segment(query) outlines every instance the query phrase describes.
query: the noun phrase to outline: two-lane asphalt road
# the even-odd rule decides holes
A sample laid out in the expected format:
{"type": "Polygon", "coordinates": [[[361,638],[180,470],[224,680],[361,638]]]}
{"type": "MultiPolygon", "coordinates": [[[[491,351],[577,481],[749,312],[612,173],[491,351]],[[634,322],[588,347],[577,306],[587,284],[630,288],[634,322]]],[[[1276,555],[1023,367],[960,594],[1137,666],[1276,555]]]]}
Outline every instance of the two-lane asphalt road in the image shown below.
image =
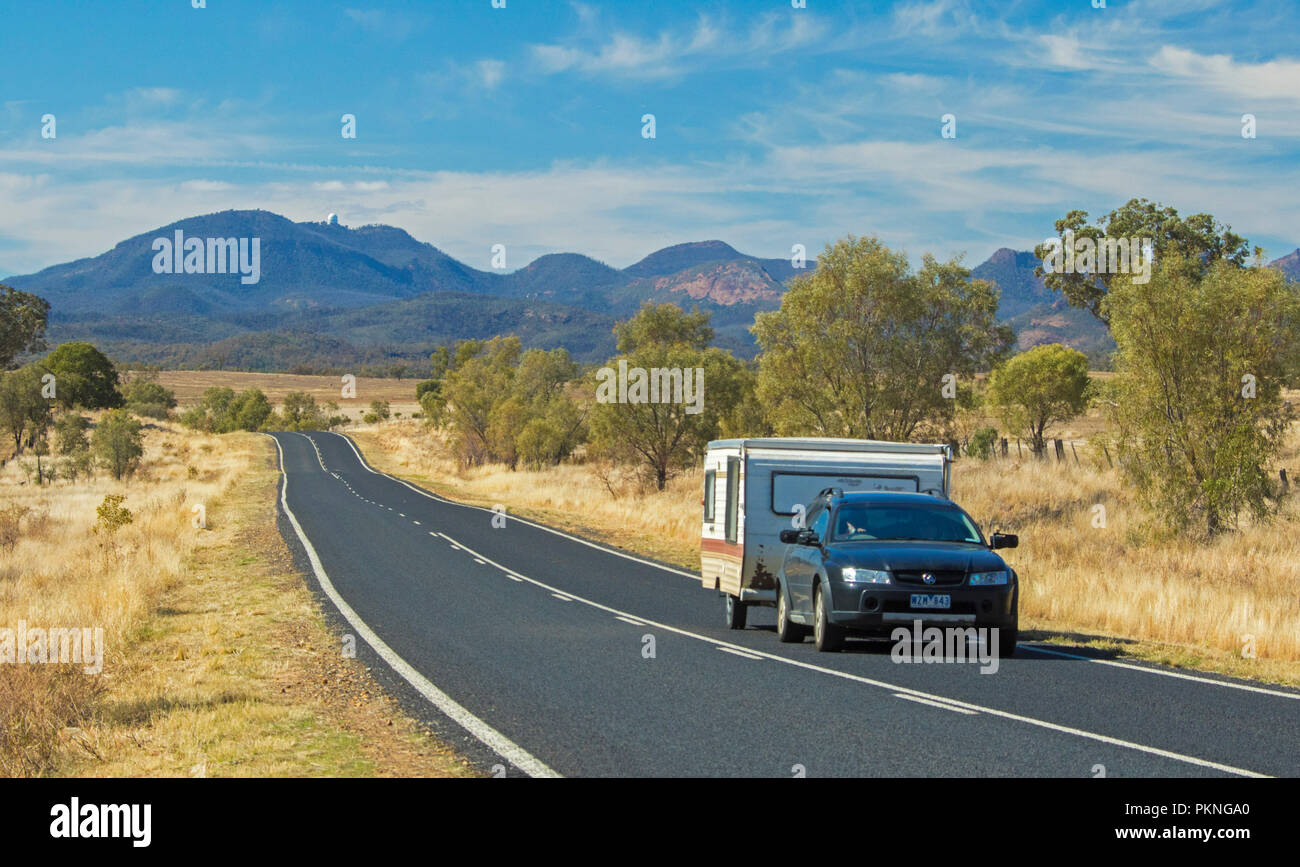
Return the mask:
{"type": "Polygon", "coordinates": [[[284,473],[281,499],[292,545],[306,555],[322,591],[356,633],[419,697],[474,736],[503,764],[532,775],[881,776],[1300,776],[1300,692],[1028,647],[987,675],[975,664],[905,664],[893,662],[886,643],[865,644],[843,654],[819,654],[811,644],[780,645],[770,629],[725,630],[718,596],[700,588],[698,577],[535,524],[450,501],[370,469],[347,437],[317,432],[275,434],[284,473]]]}

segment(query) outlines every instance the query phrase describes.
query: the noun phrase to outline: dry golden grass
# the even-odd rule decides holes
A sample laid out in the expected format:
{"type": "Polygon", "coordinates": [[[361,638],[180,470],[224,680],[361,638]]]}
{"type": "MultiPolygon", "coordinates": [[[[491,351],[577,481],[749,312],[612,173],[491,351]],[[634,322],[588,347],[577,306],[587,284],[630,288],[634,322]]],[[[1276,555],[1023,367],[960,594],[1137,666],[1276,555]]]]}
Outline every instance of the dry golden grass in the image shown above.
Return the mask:
{"type": "Polygon", "coordinates": [[[0,471],[0,507],[13,504],[32,510],[27,517],[43,516],[36,527],[24,520],[24,530],[11,550],[0,553],[0,624],[11,624],[22,618],[32,624],[102,626],[109,655],[123,652],[132,628],[148,611],[160,592],[183,576],[185,557],[201,532],[191,526],[192,505],[213,502],[248,465],[256,446],[249,440],[195,435],[168,424],[147,427],[141,468],[134,478],[118,482],[101,472],[93,479],[70,483],[63,481],[41,486],[28,483],[14,459],[0,471]],[[107,494],[120,494],[134,521],[111,536],[94,532],[96,509],[107,494]]]}
{"type": "Polygon", "coordinates": [[[104,478],[38,487],[26,482],[16,460],[0,471],[0,513],[10,505],[26,511],[12,548],[0,544],[0,626],[101,627],[105,646],[103,674],[87,676],[80,665],[0,665],[0,775],[74,774],[80,776],[188,775],[199,776],[417,775],[461,776],[475,773],[464,761],[428,737],[387,698],[358,661],[344,657],[275,526],[278,473],[270,440],[254,434],[202,435],[161,423],[146,429],[144,459],[137,477],[120,483],[104,478]],[[92,532],[97,507],[108,493],[120,494],[135,519],[111,537],[92,532]],[[200,530],[191,524],[193,504],[205,504],[207,527],[200,530]]]}
{"type": "Polygon", "coordinates": [[[1022,577],[1021,613],[1027,625],[1156,642],[1182,650],[1173,659],[1214,658],[1233,673],[1244,674],[1254,668],[1272,678],[1300,683],[1300,605],[1300,515],[1292,500],[1275,519],[1209,540],[1153,537],[1146,529],[1146,517],[1122,485],[1116,470],[1033,461],[980,462],[961,461],[954,470],[953,497],[985,526],[1021,534],[1022,546],[1005,554],[1022,577]],[[1241,657],[1248,644],[1253,645],[1256,660],[1241,657]]]}
{"type": "MultiPolygon", "coordinates": [[[[1114,471],[1081,448],[1078,467],[1067,449],[1068,462],[964,459],[954,465],[952,496],[986,528],[1020,533],[1022,546],[1005,554],[1023,578],[1022,628],[1047,632],[1035,638],[1068,637],[1141,658],[1284,682],[1300,683],[1300,513],[1292,500],[1275,520],[1206,542],[1189,539],[1156,539],[1143,532],[1143,516],[1114,471]],[[1097,504],[1105,506],[1105,527],[1093,527],[1097,504]],[[1242,649],[1252,641],[1256,658],[1243,658],[1242,649]]],[[[569,463],[544,472],[512,472],[500,465],[458,470],[442,435],[412,421],[398,421],[351,432],[375,468],[422,482],[448,495],[482,505],[501,503],[516,511],[693,569],[698,569],[701,472],[692,470],[674,479],[664,493],[615,482],[612,493],[596,466],[569,463]]],[[[1297,463],[1294,445],[1282,456],[1289,467],[1297,463]]]]}
{"type": "MultiPolygon", "coordinates": [[[[103,629],[105,682],[127,657],[135,631],[162,592],[183,578],[186,557],[200,532],[191,526],[191,506],[213,501],[248,464],[252,444],[193,436],[166,425],[152,425],[146,430],[144,458],[136,478],[119,482],[102,474],[91,480],[38,486],[28,482],[17,460],[10,460],[0,473],[0,508],[26,512],[13,545],[0,552],[0,624],[12,628],[22,621],[33,627],[82,627],[103,629]],[[108,494],[119,494],[134,520],[112,534],[94,532],[97,508],[108,494]]],[[[82,666],[17,666],[4,666],[0,676],[10,681],[1,710],[9,733],[21,729],[0,757],[0,772],[9,775],[52,771],[55,760],[51,732],[86,718],[89,698],[65,697],[69,691],[97,690],[103,685],[78,671],[82,666]]]]}

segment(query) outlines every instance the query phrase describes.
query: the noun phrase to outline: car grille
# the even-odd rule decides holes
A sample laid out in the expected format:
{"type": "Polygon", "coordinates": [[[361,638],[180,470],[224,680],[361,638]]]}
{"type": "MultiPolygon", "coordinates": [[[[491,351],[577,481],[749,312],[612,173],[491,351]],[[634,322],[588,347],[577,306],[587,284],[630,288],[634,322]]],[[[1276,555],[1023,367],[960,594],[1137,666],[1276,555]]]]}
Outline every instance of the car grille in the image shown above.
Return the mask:
{"type": "Polygon", "coordinates": [[[925,571],[917,570],[915,571],[897,571],[893,573],[897,583],[901,585],[929,587],[948,587],[962,584],[965,578],[965,571],[946,570],[940,571],[928,570],[934,577],[934,583],[926,583],[922,577],[925,571]]]}

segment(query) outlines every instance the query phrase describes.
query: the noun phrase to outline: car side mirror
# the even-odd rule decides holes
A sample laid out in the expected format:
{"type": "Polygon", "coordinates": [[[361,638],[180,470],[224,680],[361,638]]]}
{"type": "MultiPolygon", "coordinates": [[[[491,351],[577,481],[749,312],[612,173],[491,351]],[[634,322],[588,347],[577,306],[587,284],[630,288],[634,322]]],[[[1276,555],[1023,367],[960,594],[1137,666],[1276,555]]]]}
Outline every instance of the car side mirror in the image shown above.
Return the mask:
{"type": "Polygon", "coordinates": [[[794,529],[784,529],[780,531],[779,536],[780,541],[785,544],[794,544],[798,543],[800,530],[794,529]]]}
{"type": "Polygon", "coordinates": [[[818,536],[812,529],[803,529],[798,532],[797,544],[813,546],[818,544],[818,536]]]}
{"type": "Polygon", "coordinates": [[[990,549],[1018,548],[1018,535],[1014,534],[1007,534],[994,532],[990,538],[990,549]]]}

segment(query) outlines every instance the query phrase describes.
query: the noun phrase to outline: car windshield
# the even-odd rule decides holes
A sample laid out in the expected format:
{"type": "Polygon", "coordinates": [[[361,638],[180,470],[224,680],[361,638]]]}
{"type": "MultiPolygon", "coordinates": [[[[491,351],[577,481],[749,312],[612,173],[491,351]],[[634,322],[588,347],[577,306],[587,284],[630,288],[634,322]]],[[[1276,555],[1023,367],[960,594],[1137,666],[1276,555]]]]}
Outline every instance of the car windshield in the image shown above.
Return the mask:
{"type": "Polygon", "coordinates": [[[909,540],[956,542],[982,544],[982,537],[973,522],[961,510],[940,506],[861,504],[846,503],[840,506],[836,513],[833,541],[909,540]]]}

